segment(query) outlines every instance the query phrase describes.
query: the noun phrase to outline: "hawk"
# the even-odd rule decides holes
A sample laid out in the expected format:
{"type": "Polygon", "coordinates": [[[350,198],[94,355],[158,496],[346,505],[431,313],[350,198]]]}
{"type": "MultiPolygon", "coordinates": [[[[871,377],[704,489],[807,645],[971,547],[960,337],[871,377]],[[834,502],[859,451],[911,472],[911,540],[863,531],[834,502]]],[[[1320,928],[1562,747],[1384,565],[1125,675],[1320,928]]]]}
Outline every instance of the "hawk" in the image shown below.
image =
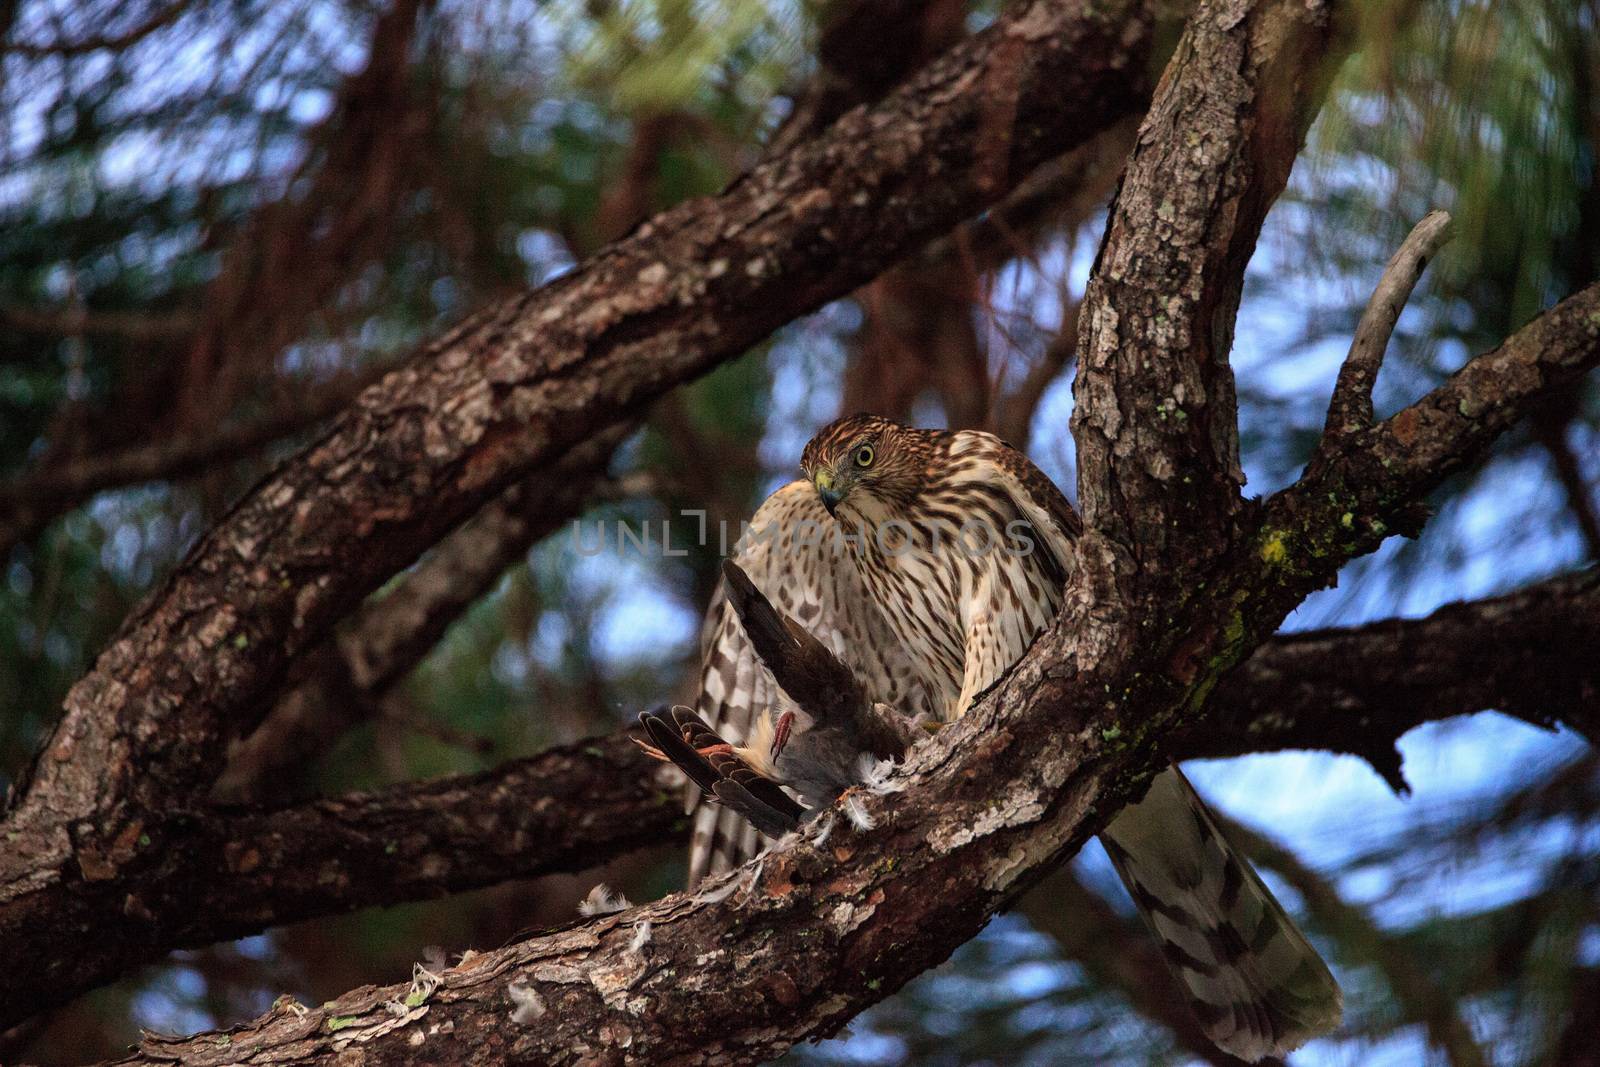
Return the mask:
{"type": "MultiPolygon", "coordinates": [[[[1063,494],[1028,458],[988,432],[915,429],[879,416],[857,414],[826,426],[804,447],[803,478],[781,487],[761,505],[733,553],[733,562],[775,606],[850,667],[869,698],[909,717],[955,721],[1016,662],[1054,618],[1074,566],[1081,521],[1063,494]]],[[[1339,1025],[1342,995],[1326,965],[1250,866],[1224,836],[1202,800],[1175,766],[1157,776],[1143,800],[1124,809],[1101,834],[1108,854],[1210,1037],[1223,1050],[1250,1061],[1284,1053],[1339,1025]]],[[[763,798],[753,807],[782,813],[762,827],[769,835],[794,823],[801,807],[784,808],[769,753],[781,749],[797,709],[766,668],[741,620],[730,567],[710,604],[702,635],[701,691],[693,714],[682,708],[684,749],[702,748],[719,766],[695,777],[705,784],[763,798]],[[750,765],[729,771],[733,747],[750,765]]],[[[694,818],[689,883],[731,868],[759,851],[758,829],[739,815],[752,805],[709,802],[691,785],[694,818]]]]}

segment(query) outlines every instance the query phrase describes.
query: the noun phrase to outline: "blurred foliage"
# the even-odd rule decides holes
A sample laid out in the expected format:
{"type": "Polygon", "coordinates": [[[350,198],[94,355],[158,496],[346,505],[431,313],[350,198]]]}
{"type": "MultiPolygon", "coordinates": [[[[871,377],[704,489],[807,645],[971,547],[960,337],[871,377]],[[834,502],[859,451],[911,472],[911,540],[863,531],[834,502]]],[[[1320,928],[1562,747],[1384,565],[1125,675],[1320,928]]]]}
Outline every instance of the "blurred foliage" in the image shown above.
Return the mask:
{"type": "MultiPolygon", "coordinates": [[[[829,5],[760,0],[441,0],[409,6],[363,0],[27,0],[0,8],[0,478],[286,410],[353,370],[382,366],[486,299],[552,278],[653,211],[720,188],[753,161],[807,76],[829,5]],[[195,393],[221,398],[207,418],[194,415],[195,393]]],[[[1334,368],[1371,284],[1404,231],[1433,206],[1453,211],[1459,232],[1401,319],[1379,406],[1394,409],[1600,271],[1600,57],[1595,0],[1416,0],[1363,6],[1362,47],[1343,70],[1251,270],[1237,344],[1244,454],[1255,492],[1292,480],[1315,441],[1334,368]]],[[[473,769],[616,726],[645,705],[690,695],[700,609],[715,582],[718,523],[737,524],[794,465],[802,441],[835,409],[871,307],[843,300],[658,405],[613,463],[614,486],[637,478],[645,491],[598,497],[581,530],[671,526],[685,556],[577,553],[570,528],[537,547],[464,615],[373,719],[335,740],[300,782],[328,792],[473,769]],[[683,510],[703,508],[713,535],[700,545],[683,510]]],[[[1496,1063],[1552,1063],[1600,959],[1596,765],[1567,738],[1516,740],[1527,759],[1502,759],[1507,734],[1476,719],[1426,743],[1455,762],[1431,779],[1451,786],[1368,826],[1360,842],[1318,830],[1382,788],[1325,760],[1331,784],[1320,816],[1291,813],[1286,796],[1315,792],[1266,759],[1258,791],[1229,805],[1295,845],[1465,1009],[1496,1063]]],[[[286,991],[317,1000],[359,983],[401,978],[429,944],[455,951],[570,916],[574,901],[602,876],[644,899],[675,884],[679,858],[644,854],[596,872],[320,922],[175,957],[63,1011],[32,1044],[32,1058],[63,1063],[114,1054],[139,1025],[184,1030],[239,1020],[286,991]]],[[[229,458],[198,477],[107,491],[0,555],[0,786],[25,763],[67,691],[120,621],[240,491],[311,431],[310,423],[271,448],[229,458]]],[[[794,1052],[794,1063],[1179,1063],[1172,1041],[1020,919],[1006,916],[949,962],[856,1021],[849,1037],[794,1052]]],[[[1352,566],[1341,590],[1315,597],[1291,624],[1351,623],[1503,588],[1593,557],[1574,516],[1600,477],[1600,396],[1592,387],[1441,488],[1427,535],[1352,566]],[[1577,465],[1579,493],[1556,470],[1557,447],[1577,465]]],[[[1087,271],[1101,217],[1094,212],[1020,236],[965,294],[993,381],[1011,387],[1038,361],[1087,271]]],[[[1351,1037],[1322,1043],[1298,1062],[1418,1062],[1425,1039],[1378,971],[1315,922],[1350,991],[1351,1037]]],[[[1033,421],[1032,452],[1065,482],[1072,466],[1065,377],[1047,389],[1033,421]]],[[[930,422],[945,416],[931,391],[914,409],[930,422]]],[[[988,3],[967,8],[969,28],[995,17],[988,3]]]]}

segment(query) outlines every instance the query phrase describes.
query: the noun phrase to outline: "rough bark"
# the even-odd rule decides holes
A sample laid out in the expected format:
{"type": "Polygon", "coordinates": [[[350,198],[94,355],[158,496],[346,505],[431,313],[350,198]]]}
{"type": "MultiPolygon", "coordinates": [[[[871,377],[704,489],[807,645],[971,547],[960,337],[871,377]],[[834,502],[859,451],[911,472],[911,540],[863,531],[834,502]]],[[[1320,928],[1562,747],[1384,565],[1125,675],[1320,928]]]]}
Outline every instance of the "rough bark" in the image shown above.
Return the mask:
{"type": "MultiPolygon", "coordinates": [[[[254,933],[268,926],[373,905],[425,898],[592,863],[642,844],[677,840],[686,833],[680,801],[652,777],[660,768],[618,734],[513,762],[488,773],[262,811],[209,808],[185,813],[177,846],[156,863],[86,889],[67,906],[33,918],[52,929],[90,920],[104,935],[95,953],[54,960],[19,1009],[37,1008],[69,991],[86,989],[164,951],[254,933]]],[[[1543,581],[1506,596],[1446,606],[1427,618],[1279,636],[1266,644],[1216,689],[1203,725],[1174,732],[1168,749],[1175,758],[1222,757],[1294,747],[1360,755],[1397,782],[1396,741],[1417,724],[1490,709],[1589,729],[1600,692],[1600,663],[1582,652],[1600,643],[1600,571],[1543,581]]]]}
{"type": "MultiPolygon", "coordinates": [[[[1085,307],[1078,417],[1081,497],[1089,527],[1061,620],[967,717],[919,749],[884,792],[861,799],[872,827],[854,831],[840,821],[825,839],[786,840],[759,862],[679,896],[476,956],[413,985],[356,991],[315,1010],[285,1004],[254,1024],[224,1036],[148,1042],[134,1062],[749,1062],[834,1029],[942,958],[1099,829],[1163,761],[1162,735],[1176,724],[1200,722],[1216,683],[1272,631],[1298,599],[1331,579],[1350,556],[1369,550],[1451,470],[1549,390],[1600,363],[1600,290],[1571,298],[1439,389],[1378,427],[1342,439],[1327,465],[1257,509],[1239,500],[1231,461],[1237,444],[1225,358],[1240,277],[1262,215],[1280,189],[1307,122],[1315,88],[1302,80],[1331,34],[1327,9],[1301,0],[1203,4],[1165,77],[1131,165],[1085,307]]],[[[712,358],[713,347],[678,349],[642,369],[626,364],[627,327],[618,338],[609,315],[641,314],[667,335],[680,310],[662,304],[648,277],[642,295],[597,311],[588,359],[550,369],[537,385],[526,381],[527,336],[512,328],[465,411],[447,403],[408,422],[405,411],[370,402],[304,466],[326,468],[351,442],[345,434],[373,419],[421,432],[434,425],[430,459],[445,465],[410,471],[412,492],[442,494],[446,511],[499,471],[538,461],[567,432],[546,420],[550,410],[573,413],[580,434],[588,421],[649,393],[712,358]],[[521,417],[516,437],[491,435],[481,410],[514,409],[521,417]],[[618,377],[602,385],[560,368],[609,369],[618,377]]],[[[249,502],[211,545],[225,555],[244,533],[260,532],[243,559],[250,567],[255,547],[309,547],[305,515],[317,515],[324,536],[311,542],[324,553],[358,533],[401,540],[427,525],[398,487],[386,498],[399,512],[350,520],[317,512],[286,487],[283,526],[255,531],[249,502]]],[[[695,264],[708,256],[629,259],[634,243],[575,276],[568,290],[660,266],[674,278],[704,279],[695,264]]],[[[465,354],[417,369],[406,383],[421,405],[445,398],[440,389],[474,364],[465,354]]],[[[1035,5],[1002,22],[1002,41],[1028,38],[1052,7],[1035,5]]],[[[311,627],[338,591],[310,596],[296,617],[311,627]]],[[[261,663],[232,664],[244,672],[241,704],[261,684],[261,663]]],[[[712,284],[702,298],[715,313],[727,291],[712,284]]],[[[364,473],[390,488],[391,469],[380,462],[364,473]]],[[[893,194],[871,208],[874,224],[898,204],[893,194]]],[[[282,621],[244,597],[252,621],[282,621]]],[[[941,93],[920,80],[911,87],[936,106],[941,93]]],[[[494,326],[491,315],[439,349],[494,326]]],[[[753,293],[795,308],[795,294],[753,293]]]]}
{"type": "MultiPolygon", "coordinates": [[[[1131,730],[1133,723],[1168,724],[1198,691],[1194,674],[1168,662],[1166,642],[1144,641],[1127,602],[1157,581],[1147,574],[1122,583],[1110,545],[1117,529],[1137,529],[1133,514],[1118,513],[1119,471],[1102,469],[1079,490],[1104,525],[1086,536],[1086,552],[1058,625],[969,716],[916,752],[894,798],[863,801],[875,828],[855,833],[839,826],[822,847],[811,841],[787,842],[755,865],[682,896],[480,956],[417,989],[361,991],[320,1010],[284,1010],[234,1039],[229,1058],[253,1058],[259,1041],[316,1061],[337,1056],[336,1043],[374,1063],[424,1056],[439,1060],[744,1062],[777,1053],[802,1037],[831,1032],[862,1008],[942,958],[1095,831],[1157,763],[1149,730],[1131,730]],[[1117,744],[1122,734],[1144,734],[1142,745],[1117,744]]],[[[1269,144],[1292,155],[1310,110],[1300,107],[1290,136],[1274,138],[1270,119],[1294,92],[1275,76],[1316,55],[1329,30],[1326,10],[1269,2],[1238,10],[1202,6],[1158,95],[1153,115],[1183,110],[1194,122],[1146,137],[1206,142],[1233,182],[1200,182],[1211,192],[1183,208],[1211,224],[1171,239],[1195,256],[1220,244],[1236,254],[1217,269],[1244,267],[1237,234],[1252,236],[1289,166],[1239,168],[1231,159],[1255,160],[1269,144]],[[1213,93],[1218,69],[1240,72],[1212,106],[1195,111],[1184,105],[1213,93]]],[[[1137,366],[1089,406],[1134,402],[1173,369],[1137,366]]],[[[1179,470],[1205,468],[1216,456],[1183,435],[1159,449],[1179,470]]],[[[1205,597],[1173,604],[1166,626],[1178,633],[1196,632],[1205,597]]],[[[1139,241],[1139,227],[1114,228],[1105,262],[1118,262],[1120,241],[1139,241]]],[[[1221,651],[1216,633],[1201,638],[1198,657],[1221,651]]],[[[1207,526],[1190,557],[1215,551],[1207,526]]],[[[1235,562],[1242,580],[1263,566],[1249,558],[1235,562]]],[[[1249,623],[1272,629],[1268,606],[1249,623]]],[[[1178,373],[1195,373],[1180,351],[1178,373]]],[[[1177,556],[1176,532],[1163,555],[1177,556]]]]}
{"type": "MultiPolygon", "coordinates": [[[[682,807],[677,794],[656,784],[657,765],[619,734],[561,748],[481,774],[272,809],[205,808],[185,812],[171,849],[152,863],[56,900],[52,910],[29,917],[50,931],[90,922],[102,935],[90,951],[51,959],[12,1008],[19,1019],[171,950],[254,933],[271,925],[497,884],[510,879],[583,867],[641,845],[687,839],[682,807]]],[[[1395,782],[1400,771],[1394,743],[1422,723],[1491,709],[1590,728],[1600,691],[1600,663],[1583,652],[1600,644],[1600,571],[1543,581],[1506,596],[1446,606],[1423,620],[1390,620],[1358,628],[1322,630],[1274,637],[1216,689],[1204,723],[1172,734],[1168,750],[1174,758],[1221,757],[1294,747],[1360,755],[1395,782]]],[[[1121,946],[1127,968],[1143,969],[1135,948],[1121,946]]],[[[22,951],[17,943],[0,939],[0,952],[22,951]]]]}
{"type": "MultiPolygon", "coordinates": [[[[690,202],[660,216],[558,281],[477,314],[370,390],[317,442],[251,491],[136,614],[65,700],[65,714],[11,805],[3,830],[12,846],[0,859],[0,910],[6,938],[43,937],[52,955],[71,955],[100,936],[95,930],[31,928],[24,915],[163,851],[174,815],[220,771],[222,746],[264,714],[292,659],[314,645],[363,597],[492,496],[600,429],[631,416],[664,391],[743,351],[779,325],[854,287],[938,232],[1001,196],[1037,164],[1076,145],[1141,104],[1150,19],[1139,4],[1025,4],[935,62],[879,105],[847,113],[827,134],[763,164],[717,198],[690,202]]],[[[16,973],[0,989],[0,1002],[9,1006],[27,977],[16,973]]]]}
{"type": "Polygon", "coordinates": [[[313,758],[328,742],[375,712],[387,692],[426,655],[456,618],[497,583],[505,570],[524,557],[532,545],[578,514],[629,426],[606,429],[547,469],[510,488],[442,541],[393,590],[355,613],[338,635],[306,655],[294,670],[296,680],[258,727],[230,749],[226,767],[212,790],[213,799],[226,801],[265,800],[281,794],[285,773],[313,758]]]}
{"type": "Polygon", "coordinates": [[[510,761],[485,774],[323,799],[281,809],[215,807],[178,813],[168,829],[169,845],[113,880],[86,883],[47,915],[34,916],[49,932],[83,928],[97,931],[71,954],[46,953],[28,967],[31,982],[7,991],[6,1015],[14,1021],[59,1005],[66,991],[91,987],[176,948],[203,946],[299,920],[372,906],[425,899],[514,878],[587,869],[620,854],[686,833],[682,802],[660,775],[662,769],[621,734],[510,761]]]}

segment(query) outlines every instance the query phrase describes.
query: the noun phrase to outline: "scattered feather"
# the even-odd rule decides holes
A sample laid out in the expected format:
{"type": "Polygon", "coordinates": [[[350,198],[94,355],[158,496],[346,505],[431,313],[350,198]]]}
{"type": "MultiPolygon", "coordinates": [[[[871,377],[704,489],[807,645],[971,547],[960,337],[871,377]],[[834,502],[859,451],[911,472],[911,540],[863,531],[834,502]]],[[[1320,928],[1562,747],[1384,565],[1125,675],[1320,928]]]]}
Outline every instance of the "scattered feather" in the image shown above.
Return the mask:
{"type": "Polygon", "coordinates": [[[814,834],[808,831],[807,835],[812,844],[819,849],[823,847],[831,834],[836,821],[834,816],[831,812],[812,822],[809,827],[816,827],[814,834]]]}
{"type": "Polygon", "coordinates": [[[867,753],[862,753],[858,765],[858,775],[862,787],[868,792],[874,795],[882,795],[901,792],[906,788],[906,780],[902,778],[893,778],[894,773],[899,765],[891,760],[877,760],[867,753]]]}
{"type": "Polygon", "coordinates": [[[583,917],[593,917],[627,910],[631,905],[625,896],[612,890],[603,882],[595,885],[577,908],[583,917]]]}
{"type": "Polygon", "coordinates": [[[700,898],[709,903],[719,903],[731,896],[740,888],[740,879],[730,879],[715,888],[700,893],[700,898]]]}
{"type": "Polygon", "coordinates": [[[407,993],[403,998],[392,999],[386,1002],[384,1006],[390,1013],[398,1016],[407,1014],[427,1001],[442,983],[442,977],[427,968],[423,963],[414,963],[412,980],[407,993]]]}
{"type": "Polygon", "coordinates": [[[747,875],[740,880],[740,886],[746,893],[753,892],[764,871],[765,856],[764,855],[751,866],[747,875]]]}
{"type": "Polygon", "coordinates": [[[871,831],[875,826],[875,820],[867,810],[860,796],[855,791],[849,790],[843,796],[843,810],[846,816],[857,831],[871,831]]]}
{"type": "Polygon", "coordinates": [[[628,950],[631,953],[639,953],[650,941],[653,933],[651,921],[645,920],[636,925],[628,950]]]}
{"type": "Polygon", "coordinates": [[[512,1021],[519,1025],[530,1025],[545,1014],[548,1010],[540,994],[523,979],[519,979],[507,986],[507,993],[514,1006],[511,1015],[512,1021]]]}

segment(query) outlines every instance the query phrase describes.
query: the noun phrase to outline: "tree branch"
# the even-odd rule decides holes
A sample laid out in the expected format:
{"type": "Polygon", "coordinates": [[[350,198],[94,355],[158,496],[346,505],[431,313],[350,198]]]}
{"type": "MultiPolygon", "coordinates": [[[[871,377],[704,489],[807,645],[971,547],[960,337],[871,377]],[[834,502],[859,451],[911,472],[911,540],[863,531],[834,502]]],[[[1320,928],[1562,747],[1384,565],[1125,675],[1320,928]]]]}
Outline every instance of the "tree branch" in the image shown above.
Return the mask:
{"type": "Polygon", "coordinates": [[[211,808],[178,812],[167,826],[167,845],[107,878],[91,870],[73,895],[33,896],[7,907],[5,945],[34,950],[27,982],[6,979],[3,1015],[10,1023],[47,1010],[173,948],[196,947],[259,932],[268,927],[370,906],[424,899],[516,878],[585,869],[632,850],[686,834],[682,801],[661,777],[662,768],[620,733],[505,763],[491,772],[327,799],[274,810],[211,808]],[[49,950],[62,929],[98,930],[69,954],[49,950]]]}
{"type": "MultiPolygon", "coordinates": [[[[10,846],[0,857],[0,939],[27,935],[10,920],[165,851],[173,820],[218,773],[225,739],[246,731],[267,711],[291,661],[321,640],[360,599],[497,493],[599,430],[629,417],[665,391],[733,357],[783,323],[851,289],[935,234],[1001,196],[1037,164],[1076,145],[1141,105],[1151,18],[1142,5],[1038,2],[1019,7],[943,56],[876,107],[851,111],[823,136],[759,166],[718,198],[690,202],[658,217],[561,279],[473,316],[365,394],[314,445],[255,487],[132,618],[66,699],[64,715],[11,805],[2,830],[10,846]],[[993,112],[996,93],[1016,105],[1002,117],[993,112]]],[[[101,935],[93,928],[57,929],[51,952],[69,956],[101,935]]]]}
{"type": "Polygon", "coordinates": [[[1220,684],[1211,699],[1206,725],[1180,728],[1172,737],[1172,751],[1186,757],[1211,757],[1283,749],[1319,749],[1362,756],[1396,789],[1405,788],[1396,741],[1416,725],[1482,710],[1497,710],[1544,726],[1560,721],[1600,744],[1600,663],[1587,651],[1600,646],[1600,571],[1591,570],[1540,582],[1503,596],[1444,606],[1422,620],[1390,619],[1351,629],[1330,629],[1280,635],[1268,642],[1220,684]]]}
{"type": "Polygon", "coordinates": [[[220,461],[239,459],[291,434],[307,430],[340,411],[380,375],[372,373],[343,375],[308,392],[292,406],[251,420],[113,451],[63,459],[0,484],[0,556],[102,490],[152,481],[178,479],[201,471],[220,461]]]}
{"type": "Polygon", "coordinates": [[[1195,708],[1216,679],[1277,627],[1282,615],[1274,604],[1258,617],[1265,629],[1217,657],[1199,650],[1215,644],[1215,632],[1190,636],[1173,623],[1172,607],[1188,601],[1200,619],[1216,618],[1215,589],[1195,598],[1248,521],[1242,497],[1235,390],[1229,355],[1245,269],[1268,209],[1282,189],[1345,41],[1335,37],[1329,4],[1278,5],[1201,4],[1162,80],[1129,161],[1081,308],[1073,431],[1077,446],[1079,504],[1086,531],[1079,550],[1093,604],[1070,605],[1052,633],[1058,653],[1079,656],[1095,645],[1134,651],[1123,635],[1141,627],[1147,639],[1174,643],[1164,654],[1181,660],[1178,680],[1200,687],[1183,699],[1195,708]]]}
{"type": "Polygon", "coordinates": [[[1554,394],[1574,388],[1600,361],[1600,282],[1563,300],[1511,336],[1498,348],[1473,359],[1433,391],[1376,426],[1337,435],[1299,482],[1268,499],[1253,548],[1290,589],[1305,581],[1327,584],[1334,574],[1317,560],[1348,558],[1371,550],[1393,531],[1415,533],[1426,516],[1424,497],[1449,475],[1474,460],[1499,435],[1554,394]]]}
{"type": "MultiPolygon", "coordinates": [[[[0,954],[52,960],[51,970],[6,993],[17,1015],[43,1010],[172,949],[255,933],[270,926],[368,906],[422,899],[558,870],[579,843],[596,862],[642,844],[686,840],[687,829],[677,795],[653,784],[659,767],[619,733],[509,763],[491,772],[269,810],[199,809],[182,813],[173,847],[143,866],[54,899],[22,924],[31,940],[0,939],[0,954]],[[85,951],[69,956],[45,951],[60,931],[90,921],[102,935],[85,951]]],[[[1313,631],[1273,638],[1216,689],[1205,722],[1175,731],[1168,747],[1174,758],[1225,757],[1292,747],[1353,753],[1398,776],[1397,739],[1421,723],[1490,709],[1592,728],[1600,701],[1600,663],[1584,652],[1600,643],[1600,572],[1590,571],[1540,582],[1506,596],[1446,606],[1423,620],[1389,620],[1357,628],[1313,631]]],[[[1116,945],[1124,966],[1141,969],[1138,942],[1116,945]]],[[[1168,1026],[1174,1021],[1159,1011],[1151,1017],[1168,1026]]]]}
{"type": "Polygon", "coordinates": [[[1359,321],[1350,349],[1338,376],[1326,420],[1322,444],[1329,445],[1342,434],[1355,432],[1370,426],[1373,420],[1372,394],[1385,352],[1399,317],[1425,267],[1449,237],[1451,220],[1447,212],[1433,211],[1417,224],[1392,256],[1359,321]]]}
{"type": "Polygon", "coordinates": [[[553,465],[512,487],[442,541],[390,593],[358,610],[339,634],[305,656],[294,672],[297,680],[256,730],[230,748],[227,765],[214,786],[212,798],[227,801],[269,799],[285,773],[313,758],[331,739],[375,712],[385,694],[433,648],[450,624],[498,582],[502,574],[538,542],[580,511],[616,445],[628,434],[631,424],[604,430],[553,465]]]}

